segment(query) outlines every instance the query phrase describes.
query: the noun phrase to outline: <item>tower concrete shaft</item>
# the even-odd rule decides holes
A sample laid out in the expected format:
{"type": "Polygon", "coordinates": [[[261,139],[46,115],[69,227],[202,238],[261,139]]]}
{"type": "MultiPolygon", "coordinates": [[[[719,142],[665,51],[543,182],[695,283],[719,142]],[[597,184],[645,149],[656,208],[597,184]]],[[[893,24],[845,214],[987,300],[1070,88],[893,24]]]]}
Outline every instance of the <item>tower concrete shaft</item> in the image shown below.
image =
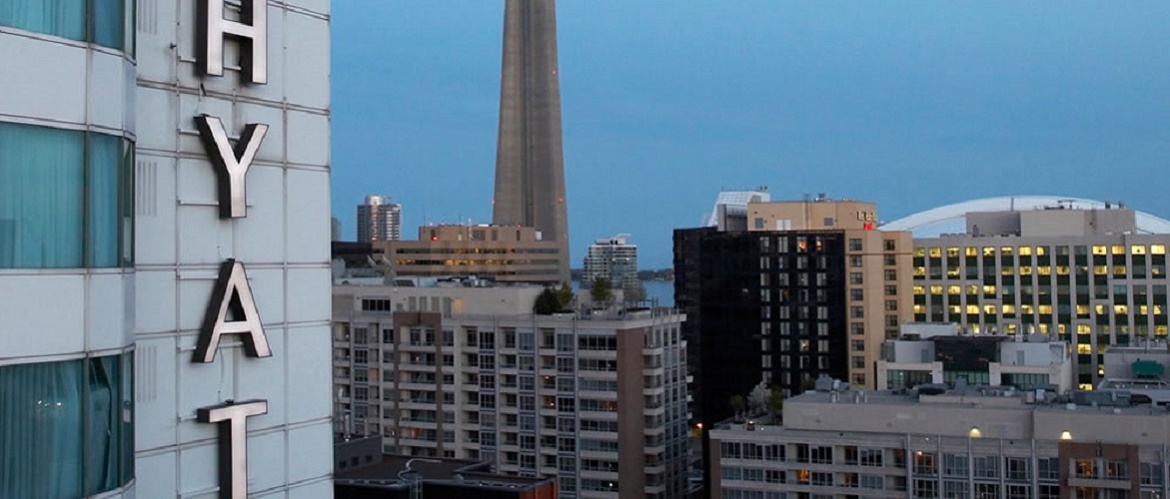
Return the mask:
{"type": "Polygon", "coordinates": [[[564,174],[554,0],[506,0],[505,12],[499,129],[493,213],[493,222],[498,225],[519,225],[536,227],[544,241],[560,241],[559,263],[566,282],[569,277],[568,232],[564,174]]]}

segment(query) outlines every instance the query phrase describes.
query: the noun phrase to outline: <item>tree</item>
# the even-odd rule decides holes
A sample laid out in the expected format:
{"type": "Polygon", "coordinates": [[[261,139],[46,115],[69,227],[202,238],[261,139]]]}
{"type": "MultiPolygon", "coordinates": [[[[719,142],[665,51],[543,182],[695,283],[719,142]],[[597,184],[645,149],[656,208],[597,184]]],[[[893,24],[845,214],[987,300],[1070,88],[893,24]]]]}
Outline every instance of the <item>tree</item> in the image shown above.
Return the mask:
{"type": "Polygon", "coordinates": [[[781,389],[774,387],[771,391],[768,403],[769,410],[774,421],[782,412],[784,397],[783,391],[781,389]]]}
{"type": "Polygon", "coordinates": [[[551,288],[545,288],[536,299],[533,308],[533,313],[539,315],[550,315],[561,311],[561,303],[557,293],[551,288]]]}
{"type": "Polygon", "coordinates": [[[645,287],[640,280],[636,280],[631,283],[624,286],[624,300],[629,303],[638,303],[646,300],[647,294],[645,287]]]}
{"type": "Polygon", "coordinates": [[[607,277],[598,277],[593,282],[590,291],[590,296],[595,303],[604,303],[612,299],[612,283],[607,277]]]}
{"type": "Polygon", "coordinates": [[[559,301],[561,310],[565,310],[569,308],[574,297],[574,293],[569,283],[565,281],[556,293],[559,301]]]}
{"type": "Polygon", "coordinates": [[[746,401],[742,395],[735,394],[731,397],[729,401],[731,407],[735,413],[735,419],[741,419],[746,406],[746,401]]]}
{"type": "Polygon", "coordinates": [[[768,402],[770,395],[770,391],[762,380],[758,385],[756,385],[750,393],[748,400],[751,411],[754,414],[766,410],[768,406],[768,402]]]}

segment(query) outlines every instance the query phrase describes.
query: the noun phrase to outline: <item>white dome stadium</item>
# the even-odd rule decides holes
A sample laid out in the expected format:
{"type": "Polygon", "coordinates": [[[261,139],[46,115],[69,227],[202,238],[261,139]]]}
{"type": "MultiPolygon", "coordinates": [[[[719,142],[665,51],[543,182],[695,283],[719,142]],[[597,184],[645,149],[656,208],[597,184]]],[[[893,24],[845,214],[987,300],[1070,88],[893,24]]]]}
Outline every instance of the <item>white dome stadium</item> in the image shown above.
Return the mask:
{"type": "MultiPolygon", "coordinates": [[[[880,230],[900,230],[911,231],[914,237],[924,238],[937,237],[943,234],[965,233],[966,229],[966,214],[970,212],[1011,211],[1025,211],[1057,206],[1079,209],[1106,208],[1106,202],[1089,199],[1054,196],[1031,195],[988,198],[965,201],[920,212],[882,225],[880,230]]],[[[1138,233],[1170,233],[1170,221],[1141,211],[1135,211],[1135,219],[1138,233]]]]}

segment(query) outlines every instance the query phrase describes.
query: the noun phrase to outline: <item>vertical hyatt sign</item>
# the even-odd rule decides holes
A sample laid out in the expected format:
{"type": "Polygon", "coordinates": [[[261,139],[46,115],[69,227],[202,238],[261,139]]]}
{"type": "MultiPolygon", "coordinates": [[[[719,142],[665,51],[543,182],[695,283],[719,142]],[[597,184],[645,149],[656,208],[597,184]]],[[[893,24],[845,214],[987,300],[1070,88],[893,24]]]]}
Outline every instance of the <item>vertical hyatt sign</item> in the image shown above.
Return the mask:
{"type": "MultiPolygon", "coordinates": [[[[196,53],[197,72],[204,77],[223,76],[225,40],[230,37],[239,44],[241,55],[241,76],[249,84],[267,84],[267,0],[241,0],[239,22],[224,18],[225,0],[197,0],[196,53]]],[[[256,307],[244,264],[234,259],[227,259],[221,265],[203,320],[193,357],[194,363],[214,363],[220,341],[226,335],[240,335],[248,357],[271,358],[272,353],[256,307]]],[[[217,178],[219,218],[229,221],[247,216],[246,191],[246,175],[269,128],[264,124],[247,124],[240,132],[239,138],[233,145],[220,117],[200,115],[193,118],[217,178]]],[[[229,401],[225,403],[197,409],[197,421],[218,425],[218,454],[219,496],[225,499],[244,499],[247,495],[247,417],[267,414],[267,400],[229,401]]]]}

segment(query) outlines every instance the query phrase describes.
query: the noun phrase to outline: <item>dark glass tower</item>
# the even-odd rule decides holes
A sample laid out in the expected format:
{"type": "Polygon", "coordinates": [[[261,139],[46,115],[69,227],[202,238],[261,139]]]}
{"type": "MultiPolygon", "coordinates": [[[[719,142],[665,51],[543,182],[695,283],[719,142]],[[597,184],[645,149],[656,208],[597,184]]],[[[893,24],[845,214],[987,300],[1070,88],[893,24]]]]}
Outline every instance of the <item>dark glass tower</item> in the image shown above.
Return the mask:
{"type": "Polygon", "coordinates": [[[506,0],[504,29],[499,131],[496,169],[493,223],[499,225],[519,225],[535,227],[545,241],[557,241],[560,248],[558,258],[564,282],[569,280],[568,237],[563,158],[554,0],[506,0]]]}

